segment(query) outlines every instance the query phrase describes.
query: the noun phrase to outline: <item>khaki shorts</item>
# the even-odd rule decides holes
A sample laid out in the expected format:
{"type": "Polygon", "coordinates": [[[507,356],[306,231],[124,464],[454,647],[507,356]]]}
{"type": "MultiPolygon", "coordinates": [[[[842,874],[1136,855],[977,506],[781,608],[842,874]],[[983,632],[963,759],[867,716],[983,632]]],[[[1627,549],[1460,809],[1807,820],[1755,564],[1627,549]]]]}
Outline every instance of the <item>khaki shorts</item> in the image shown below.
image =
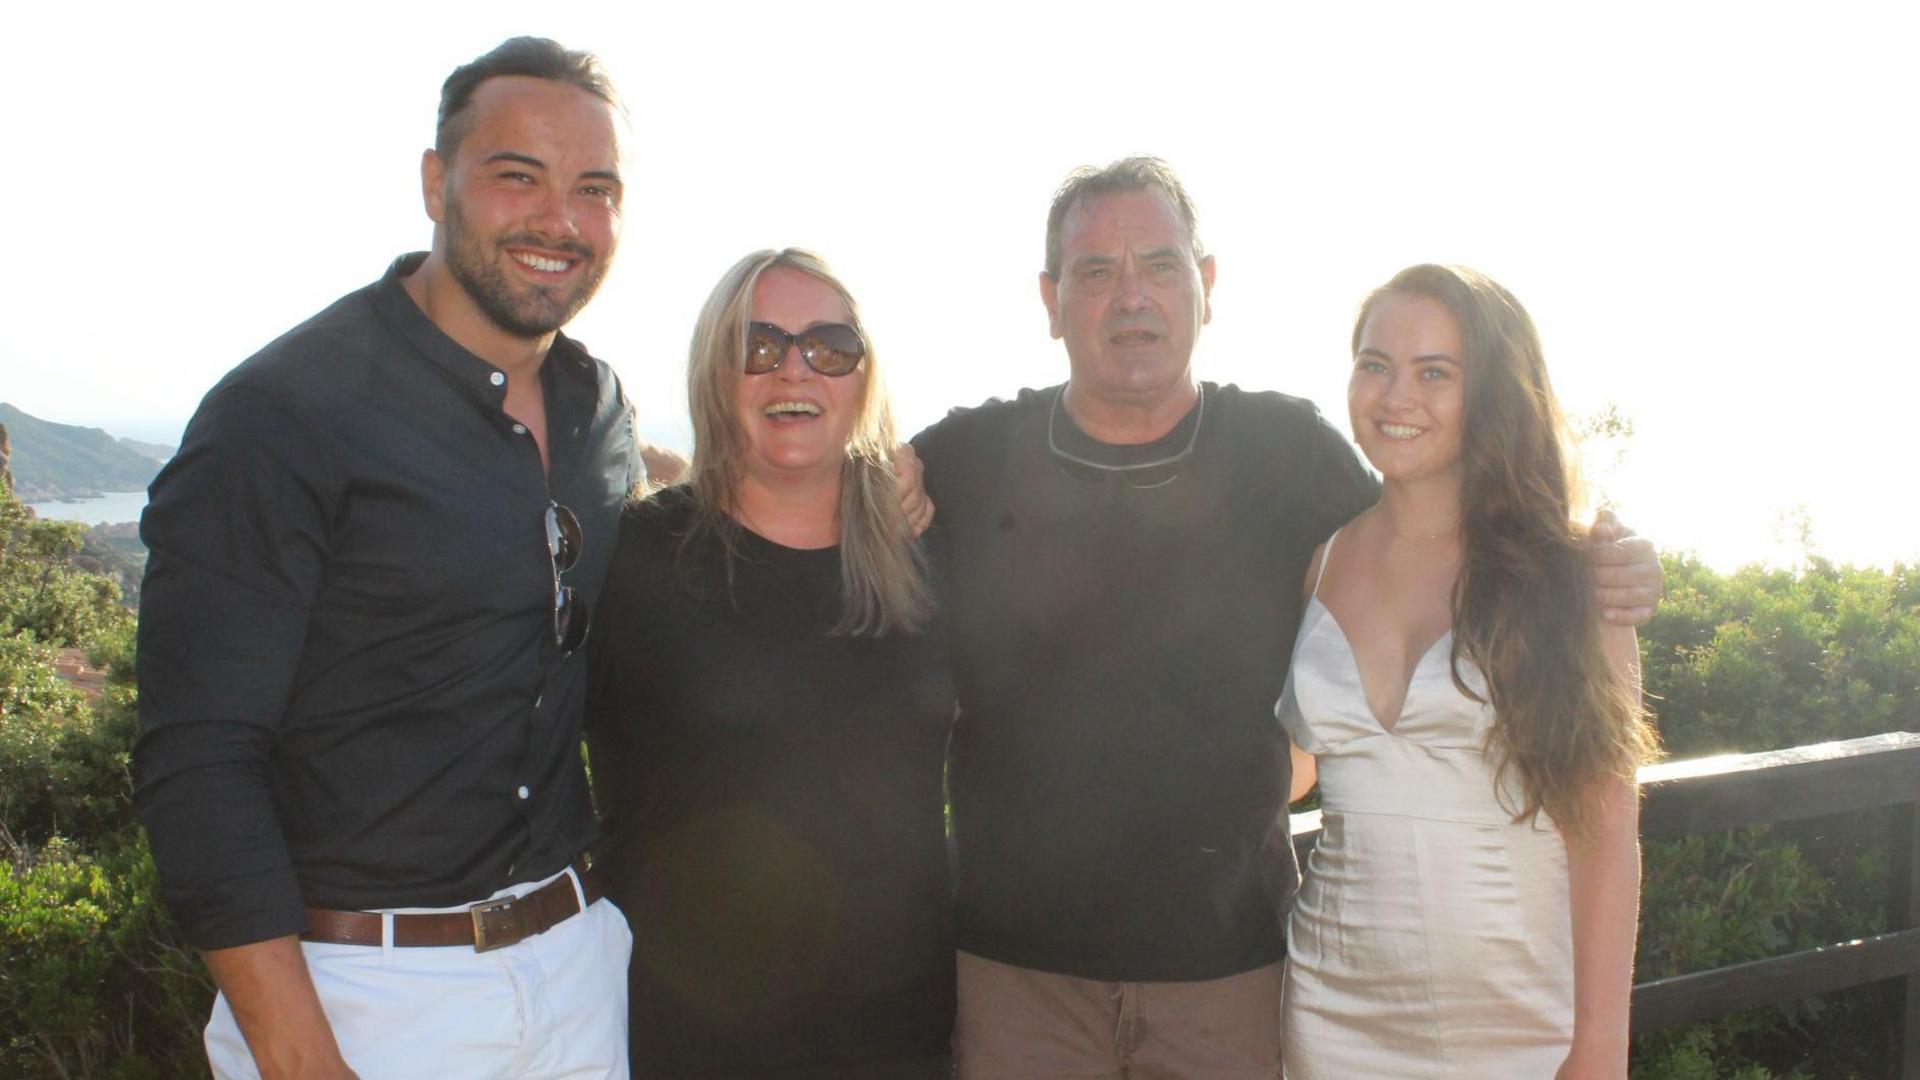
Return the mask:
{"type": "Polygon", "coordinates": [[[958,1012],[954,1040],[956,1068],[962,1080],[1017,1080],[1051,1078],[1266,1080],[1280,1076],[1280,995],[1283,965],[1277,963],[1221,979],[1190,982],[1105,982],[1017,967],[958,952],[958,1012]]]}

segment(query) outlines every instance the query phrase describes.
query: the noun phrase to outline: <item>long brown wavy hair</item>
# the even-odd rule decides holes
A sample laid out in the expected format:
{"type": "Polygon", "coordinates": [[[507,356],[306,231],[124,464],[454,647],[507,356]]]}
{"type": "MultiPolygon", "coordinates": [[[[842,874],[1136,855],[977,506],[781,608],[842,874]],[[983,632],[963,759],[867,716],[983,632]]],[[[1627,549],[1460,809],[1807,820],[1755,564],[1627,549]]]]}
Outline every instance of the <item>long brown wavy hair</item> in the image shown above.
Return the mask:
{"type": "Polygon", "coordinates": [[[1481,273],[1459,266],[1424,264],[1406,268],[1365,300],[1355,325],[1353,348],[1375,303],[1385,296],[1413,294],[1434,299],[1448,308],[1460,327],[1465,375],[1461,493],[1462,567],[1452,595],[1454,683],[1471,698],[1490,701],[1496,715],[1486,748],[1496,763],[1496,788],[1520,822],[1534,820],[1543,811],[1570,836],[1583,836],[1593,823],[1595,784],[1607,778],[1632,779],[1638,766],[1654,757],[1658,744],[1632,681],[1616,670],[1603,651],[1582,527],[1572,520],[1574,478],[1567,427],[1550,385],[1539,338],[1528,313],[1508,290],[1481,273]],[[1488,697],[1484,699],[1461,679],[1463,657],[1485,672],[1488,697]],[[1518,780],[1518,806],[1507,799],[1510,778],[1518,780]]]}

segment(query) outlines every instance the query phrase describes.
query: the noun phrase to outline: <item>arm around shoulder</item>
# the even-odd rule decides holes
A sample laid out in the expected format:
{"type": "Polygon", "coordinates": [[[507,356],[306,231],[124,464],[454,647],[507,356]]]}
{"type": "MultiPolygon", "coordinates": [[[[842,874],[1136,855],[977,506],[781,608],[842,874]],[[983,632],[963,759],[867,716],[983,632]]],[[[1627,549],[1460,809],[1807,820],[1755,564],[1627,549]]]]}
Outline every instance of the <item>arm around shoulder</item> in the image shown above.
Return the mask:
{"type": "Polygon", "coordinates": [[[690,465],[689,461],[676,451],[641,439],[636,443],[644,469],[648,490],[669,486],[680,481],[685,475],[690,465]]]}
{"type": "Polygon", "coordinates": [[[1662,595],[1663,571],[1655,546],[1645,538],[1637,536],[1610,512],[1602,510],[1587,533],[1593,580],[1594,601],[1604,622],[1627,627],[1646,625],[1656,611],[1662,595]]]}

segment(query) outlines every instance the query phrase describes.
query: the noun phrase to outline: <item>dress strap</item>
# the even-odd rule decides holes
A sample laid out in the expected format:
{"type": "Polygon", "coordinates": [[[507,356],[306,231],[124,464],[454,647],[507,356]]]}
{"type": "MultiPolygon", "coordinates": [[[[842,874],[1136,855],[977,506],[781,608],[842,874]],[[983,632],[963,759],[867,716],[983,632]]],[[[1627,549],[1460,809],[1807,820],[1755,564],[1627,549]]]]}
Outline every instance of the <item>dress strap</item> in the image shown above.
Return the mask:
{"type": "Polygon", "coordinates": [[[1322,548],[1320,564],[1311,595],[1316,598],[1334,547],[1334,542],[1340,530],[1337,530],[1330,536],[1322,548]]]}

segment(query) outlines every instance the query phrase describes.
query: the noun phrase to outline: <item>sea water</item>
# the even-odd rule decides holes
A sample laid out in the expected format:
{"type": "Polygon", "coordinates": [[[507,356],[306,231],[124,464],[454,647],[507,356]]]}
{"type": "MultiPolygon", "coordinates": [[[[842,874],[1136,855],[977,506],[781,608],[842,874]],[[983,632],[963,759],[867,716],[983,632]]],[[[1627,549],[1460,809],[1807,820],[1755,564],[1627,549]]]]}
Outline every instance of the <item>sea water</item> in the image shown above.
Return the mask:
{"type": "Polygon", "coordinates": [[[147,501],[146,490],[129,492],[116,492],[93,498],[71,501],[54,501],[28,504],[40,518],[77,521],[91,525],[104,523],[114,524],[138,521],[147,501]]]}

